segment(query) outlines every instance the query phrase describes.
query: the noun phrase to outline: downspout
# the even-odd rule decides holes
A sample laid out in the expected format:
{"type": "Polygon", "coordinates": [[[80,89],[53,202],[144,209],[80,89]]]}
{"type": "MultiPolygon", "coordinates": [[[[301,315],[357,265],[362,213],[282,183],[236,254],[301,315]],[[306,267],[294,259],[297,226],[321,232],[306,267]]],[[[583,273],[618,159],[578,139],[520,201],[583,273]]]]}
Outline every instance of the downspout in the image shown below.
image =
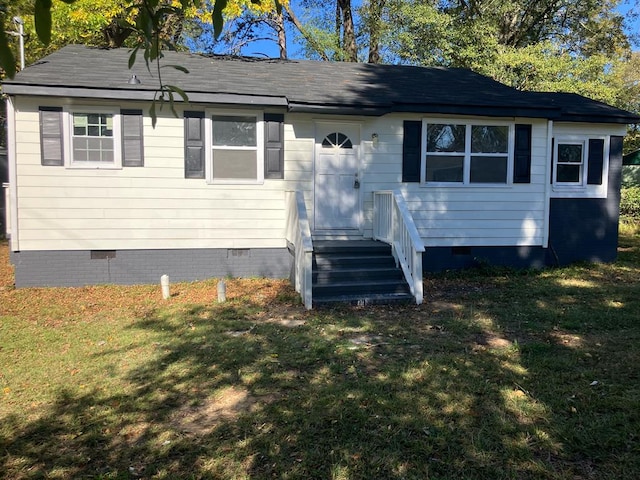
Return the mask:
{"type": "Polygon", "coordinates": [[[550,202],[552,185],[549,176],[552,169],[552,158],[553,154],[552,150],[553,128],[553,121],[548,119],[547,128],[547,141],[544,182],[545,187],[544,213],[543,249],[549,248],[550,228],[550,202]]]}
{"type": "Polygon", "coordinates": [[[18,218],[17,183],[17,169],[16,146],[16,131],[15,110],[12,96],[7,96],[6,104],[7,118],[7,150],[9,189],[10,209],[10,224],[7,225],[10,238],[10,245],[11,251],[20,251],[19,239],[18,218]]]}

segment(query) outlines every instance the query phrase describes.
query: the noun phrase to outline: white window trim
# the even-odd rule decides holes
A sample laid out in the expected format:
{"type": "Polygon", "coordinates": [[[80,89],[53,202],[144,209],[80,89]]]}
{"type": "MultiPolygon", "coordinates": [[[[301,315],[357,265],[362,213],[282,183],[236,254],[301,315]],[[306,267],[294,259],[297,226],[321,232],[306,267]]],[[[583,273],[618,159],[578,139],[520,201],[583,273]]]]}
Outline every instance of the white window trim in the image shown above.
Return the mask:
{"type": "MultiPolygon", "coordinates": [[[[447,118],[422,118],[422,125],[421,154],[421,186],[457,188],[499,188],[512,187],[513,183],[514,157],[515,131],[515,122],[495,120],[497,121],[447,118]],[[506,182],[494,183],[470,183],[471,159],[471,136],[472,126],[508,126],[508,142],[506,182]],[[465,125],[465,152],[450,152],[436,153],[437,155],[448,156],[463,156],[463,182],[426,182],[427,130],[428,124],[446,124],[465,125]]],[[[496,156],[488,154],[478,154],[478,156],[496,156]]]]}
{"type": "Polygon", "coordinates": [[[587,185],[589,146],[588,138],[572,136],[568,137],[564,136],[555,139],[553,154],[553,186],[556,188],[571,190],[584,190],[587,185]],[[561,144],[564,145],[580,145],[582,148],[582,156],[580,178],[579,182],[560,182],[557,180],[558,164],[558,149],[561,144]]]}
{"type": "Polygon", "coordinates": [[[555,197],[597,198],[606,198],[608,190],[609,169],[610,139],[610,135],[569,135],[554,136],[553,158],[553,175],[552,190],[555,197]],[[574,144],[579,143],[583,143],[583,170],[580,184],[574,184],[559,182],[556,181],[557,164],[557,151],[558,145],[565,143],[574,144]],[[589,139],[599,139],[604,141],[603,160],[602,185],[588,185],[587,181],[588,177],[589,139]]]}
{"type": "Polygon", "coordinates": [[[122,169],[122,147],[121,140],[122,134],[121,121],[121,117],[119,108],[115,108],[78,105],[80,106],[66,107],[63,108],[63,137],[65,157],[65,167],[72,169],[100,169],[107,170],[122,169]],[[113,119],[113,135],[114,161],[111,165],[103,162],[73,162],[73,113],[84,113],[111,114],[113,119]]]}
{"type": "Polygon", "coordinates": [[[207,109],[205,112],[204,125],[205,133],[204,138],[205,142],[205,177],[208,184],[249,185],[264,184],[264,129],[263,112],[251,110],[229,110],[207,109]],[[212,132],[212,116],[252,116],[256,118],[256,147],[216,147],[216,149],[223,150],[227,149],[236,151],[243,150],[249,151],[256,150],[257,172],[257,179],[219,179],[213,178],[213,155],[212,132]]]}

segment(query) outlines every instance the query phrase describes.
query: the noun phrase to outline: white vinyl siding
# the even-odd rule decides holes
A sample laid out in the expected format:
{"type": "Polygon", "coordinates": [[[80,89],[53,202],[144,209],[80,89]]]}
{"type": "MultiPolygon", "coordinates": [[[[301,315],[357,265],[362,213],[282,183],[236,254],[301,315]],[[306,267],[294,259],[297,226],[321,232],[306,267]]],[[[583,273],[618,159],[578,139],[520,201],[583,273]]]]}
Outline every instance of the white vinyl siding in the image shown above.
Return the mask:
{"type": "Polygon", "coordinates": [[[284,248],[285,207],[283,180],[268,180],[260,185],[213,185],[184,178],[184,127],[182,118],[174,118],[170,111],[160,115],[154,129],[148,114],[149,104],[139,103],[113,106],[96,105],[118,113],[121,107],[143,110],[144,168],[100,169],[71,169],[41,166],[39,131],[39,105],[62,106],[62,102],[39,99],[28,100],[18,96],[16,119],[18,138],[16,143],[18,180],[17,185],[21,250],[80,250],[204,248],[284,248]]]}
{"type": "MultiPolygon", "coordinates": [[[[462,119],[452,123],[457,124],[482,124],[493,125],[532,124],[532,149],[531,182],[526,184],[511,184],[512,170],[511,160],[505,184],[435,184],[401,183],[402,167],[400,160],[402,156],[403,126],[401,121],[412,118],[389,115],[369,123],[363,131],[364,174],[362,178],[366,225],[365,235],[371,235],[372,210],[373,206],[372,191],[401,188],[420,234],[426,246],[534,246],[543,244],[545,228],[545,191],[549,176],[547,168],[547,121],[519,118],[508,121],[496,121],[488,119],[462,119]],[[369,140],[374,132],[378,135],[378,146],[369,140]]],[[[424,123],[442,124],[451,122],[449,116],[445,119],[436,117],[425,119],[424,123]]]]}
{"type": "MultiPolygon", "coordinates": [[[[95,106],[115,112],[124,107],[143,110],[144,168],[102,169],[71,169],[41,166],[38,106],[62,106],[64,101],[15,98],[16,111],[17,203],[16,208],[21,250],[77,250],[213,248],[285,248],[285,191],[301,190],[304,194],[309,216],[313,218],[313,194],[315,121],[324,119],[311,114],[286,114],[284,129],[284,179],[265,179],[259,184],[213,184],[184,178],[184,120],[166,112],[160,116],[154,129],[148,116],[148,103],[134,103],[125,105],[99,104],[95,106]]],[[[369,238],[372,233],[373,191],[401,188],[426,246],[532,246],[544,244],[546,197],[550,188],[550,141],[546,120],[519,118],[508,120],[516,124],[532,124],[531,182],[526,184],[481,185],[424,185],[402,183],[402,160],[403,120],[421,120],[422,116],[394,114],[381,117],[331,117],[329,120],[358,122],[361,126],[359,193],[363,209],[362,234],[369,238]]],[[[601,125],[592,132],[582,125],[554,125],[555,136],[565,136],[584,129],[586,134],[618,135],[620,128],[601,125]]],[[[442,119],[435,117],[429,121],[443,123],[442,119]]]]}

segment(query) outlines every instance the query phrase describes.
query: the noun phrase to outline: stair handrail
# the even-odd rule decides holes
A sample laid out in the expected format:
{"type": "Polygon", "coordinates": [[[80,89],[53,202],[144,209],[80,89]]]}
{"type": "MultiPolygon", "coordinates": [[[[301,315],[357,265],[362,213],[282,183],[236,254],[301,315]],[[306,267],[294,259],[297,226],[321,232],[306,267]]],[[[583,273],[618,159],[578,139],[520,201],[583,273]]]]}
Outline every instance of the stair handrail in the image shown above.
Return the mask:
{"type": "Polygon", "coordinates": [[[425,250],[424,243],[421,238],[403,195],[400,190],[374,191],[373,228],[373,235],[374,239],[382,241],[391,245],[396,264],[402,268],[403,273],[417,304],[423,304],[422,254],[425,250]]]}
{"type": "Polygon", "coordinates": [[[287,242],[293,245],[294,251],[294,281],[295,289],[301,296],[306,309],[312,309],[312,275],[313,253],[313,245],[306,207],[304,199],[304,195],[302,191],[287,191],[286,195],[287,213],[285,234],[287,242]]]}

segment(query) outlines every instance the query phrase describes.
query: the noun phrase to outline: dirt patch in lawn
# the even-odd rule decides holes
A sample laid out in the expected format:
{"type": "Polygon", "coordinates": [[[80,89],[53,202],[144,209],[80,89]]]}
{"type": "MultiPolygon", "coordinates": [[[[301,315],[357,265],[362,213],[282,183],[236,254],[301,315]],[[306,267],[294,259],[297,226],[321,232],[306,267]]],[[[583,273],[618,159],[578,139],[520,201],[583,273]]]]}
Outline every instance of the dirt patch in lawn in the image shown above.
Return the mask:
{"type": "Polygon", "coordinates": [[[246,389],[232,386],[220,391],[196,405],[190,405],[178,409],[171,419],[171,424],[173,428],[184,433],[200,436],[210,434],[222,421],[234,421],[243,413],[250,413],[256,410],[259,405],[258,400],[249,393],[246,389]]]}

